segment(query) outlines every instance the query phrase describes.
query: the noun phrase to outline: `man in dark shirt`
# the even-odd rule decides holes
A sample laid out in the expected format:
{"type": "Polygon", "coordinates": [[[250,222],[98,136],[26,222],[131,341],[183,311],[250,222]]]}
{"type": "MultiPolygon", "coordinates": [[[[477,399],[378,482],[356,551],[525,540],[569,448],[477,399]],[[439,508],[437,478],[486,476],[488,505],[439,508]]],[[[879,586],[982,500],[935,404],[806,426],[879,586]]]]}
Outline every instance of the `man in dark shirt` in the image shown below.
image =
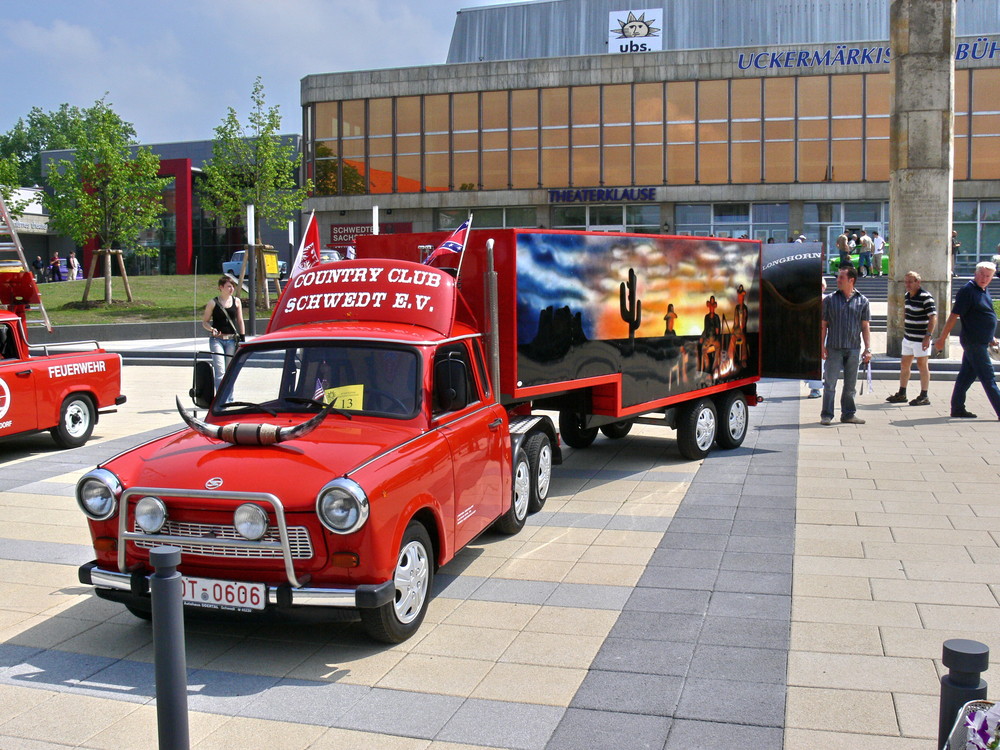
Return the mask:
{"type": "Polygon", "coordinates": [[[853,424],[864,424],[865,420],[857,417],[854,396],[859,360],[865,363],[871,360],[870,339],[870,301],[854,289],[858,271],[852,266],[840,267],[837,277],[837,291],[824,298],[821,327],[822,357],[825,361],[823,398],[820,424],[830,425],[833,419],[837,380],[843,370],[844,385],[841,397],[841,422],[853,424]],[[864,348],[859,357],[859,343],[863,340],[864,348]]]}
{"type": "Polygon", "coordinates": [[[966,409],[966,394],[972,383],[977,379],[981,382],[992,407],[1000,418],[1000,389],[995,382],[992,365],[987,348],[998,343],[995,336],[997,319],[987,287],[996,272],[996,266],[989,262],[980,262],[976,267],[975,275],[956,295],[954,303],[941,335],[935,342],[936,349],[942,350],[956,322],[960,319],[962,323],[960,341],[963,348],[963,356],[960,370],[956,378],[951,399],[951,418],[976,418],[975,414],[966,409]]]}

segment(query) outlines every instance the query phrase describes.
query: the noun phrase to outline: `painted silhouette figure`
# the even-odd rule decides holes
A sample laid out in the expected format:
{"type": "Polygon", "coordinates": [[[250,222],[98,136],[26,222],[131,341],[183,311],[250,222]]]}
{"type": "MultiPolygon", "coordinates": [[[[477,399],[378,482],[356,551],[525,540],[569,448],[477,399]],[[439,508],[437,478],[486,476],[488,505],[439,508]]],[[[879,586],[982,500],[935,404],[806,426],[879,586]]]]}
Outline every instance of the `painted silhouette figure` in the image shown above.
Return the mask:
{"type": "Polygon", "coordinates": [[[668,306],[667,312],[662,319],[665,321],[665,329],[664,336],[675,336],[676,334],[674,328],[675,322],[678,316],[674,309],[674,306],[671,302],[668,306]]]}
{"type": "Polygon", "coordinates": [[[708,312],[704,318],[704,325],[702,334],[700,338],[701,351],[699,369],[703,372],[713,374],[718,371],[720,363],[720,345],[722,325],[720,317],[716,312],[718,304],[713,294],[707,301],[708,312]]]}
{"type": "Polygon", "coordinates": [[[748,318],[748,308],[745,303],[746,293],[744,286],[740,284],[737,289],[737,304],[734,311],[733,330],[732,334],[730,358],[732,362],[738,363],[741,368],[746,366],[748,358],[748,350],[746,333],[748,318]]]}

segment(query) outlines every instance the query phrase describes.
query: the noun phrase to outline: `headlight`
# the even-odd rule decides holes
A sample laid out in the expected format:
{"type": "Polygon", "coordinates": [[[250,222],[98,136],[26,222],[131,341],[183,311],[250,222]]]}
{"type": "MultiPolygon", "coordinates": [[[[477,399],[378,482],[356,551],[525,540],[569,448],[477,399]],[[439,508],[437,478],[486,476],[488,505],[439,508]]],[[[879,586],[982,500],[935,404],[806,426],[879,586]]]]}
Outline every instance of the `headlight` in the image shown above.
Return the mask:
{"type": "Polygon", "coordinates": [[[166,507],[161,499],[150,496],[142,498],[136,505],[135,514],[135,518],[136,522],[143,531],[150,534],[159,532],[166,521],[167,515],[166,507]]]}
{"type": "Polygon", "coordinates": [[[317,498],[317,513],[324,526],[331,531],[338,534],[349,534],[362,527],[367,520],[369,513],[369,503],[366,495],[360,486],[353,480],[342,478],[329,482],[320,492],[317,498]]]}
{"type": "Polygon", "coordinates": [[[260,540],[268,531],[268,517],[266,511],[258,505],[251,503],[246,503],[237,508],[234,515],[234,525],[238,533],[248,540],[255,541],[260,540]]]}
{"type": "Polygon", "coordinates": [[[92,519],[100,521],[108,519],[115,514],[122,489],[120,482],[114,474],[104,469],[94,469],[86,474],[79,480],[76,491],[77,501],[84,513],[92,519]]]}

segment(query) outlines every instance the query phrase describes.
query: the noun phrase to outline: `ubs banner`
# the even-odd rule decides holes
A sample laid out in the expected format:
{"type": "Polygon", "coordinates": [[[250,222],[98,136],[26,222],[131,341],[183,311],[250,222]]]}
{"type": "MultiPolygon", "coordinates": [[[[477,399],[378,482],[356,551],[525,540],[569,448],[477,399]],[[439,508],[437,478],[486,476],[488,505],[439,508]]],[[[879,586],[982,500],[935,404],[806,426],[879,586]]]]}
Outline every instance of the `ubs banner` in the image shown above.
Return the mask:
{"type": "Polygon", "coordinates": [[[625,54],[662,50],[663,7],[655,9],[614,11],[609,14],[609,26],[608,53],[625,54]]]}
{"type": "Polygon", "coordinates": [[[775,243],[762,245],[762,376],[769,377],[818,379],[820,375],[820,331],[822,296],[821,290],[822,264],[820,243],[775,243]]]}

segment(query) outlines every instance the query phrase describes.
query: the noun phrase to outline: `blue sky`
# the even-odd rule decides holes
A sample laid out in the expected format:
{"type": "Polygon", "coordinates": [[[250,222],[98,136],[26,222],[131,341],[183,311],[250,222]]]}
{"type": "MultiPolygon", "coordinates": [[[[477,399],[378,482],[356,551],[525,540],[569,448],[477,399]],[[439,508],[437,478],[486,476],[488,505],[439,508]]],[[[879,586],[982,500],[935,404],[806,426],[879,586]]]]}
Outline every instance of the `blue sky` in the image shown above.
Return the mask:
{"type": "Polygon", "coordinates": [[[0,0],[0,68],[3,72],[0,132],[6,132],[35,105],[49,112],[64,102],[84,108],[105,95],[117,113],[135,126],[140,142],[151,143],[210,139],[231,106],[245,122],[254,78],[262,76],[268,105],[279,104],[283,132],[301,132],[300,79],[308,74],[444,63],[458,9],[501,3],[497,0],[141,0],[0,0]]]}

